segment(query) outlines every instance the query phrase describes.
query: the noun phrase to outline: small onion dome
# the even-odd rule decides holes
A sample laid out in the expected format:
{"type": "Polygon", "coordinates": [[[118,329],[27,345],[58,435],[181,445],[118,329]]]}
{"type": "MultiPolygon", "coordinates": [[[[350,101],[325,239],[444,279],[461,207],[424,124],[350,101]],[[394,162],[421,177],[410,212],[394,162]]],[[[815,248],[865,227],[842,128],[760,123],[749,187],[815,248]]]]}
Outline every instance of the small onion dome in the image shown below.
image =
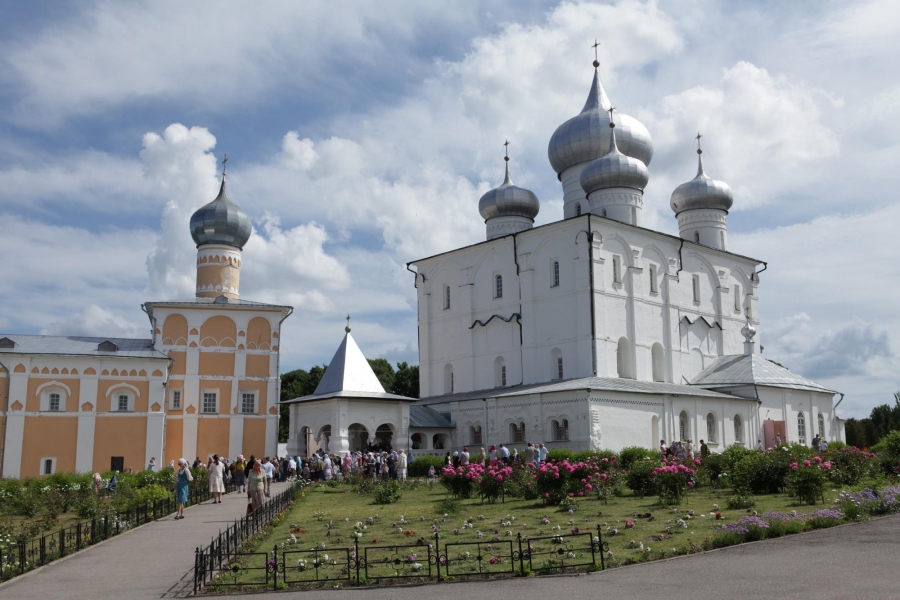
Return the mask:
{"type": "MultiPolygon", "coordinates": [[[[551,138],[548,149],[548,155],[552,168],[560,175],[569,167],[599,158],[605,154],[609,145],[609,111],[611,104],[601,84],[598,71],[595,67],[594,79],[588,98],[581,112],[558,127],[551,138]]],[[[618,112],[619,119],[618,146],[622,153],[649,165],[653,154],[653,144],[649,132],[638,120],[618,112]]]]}
{"type": "Polygon", "coordinates": [[[614,125],[610,127],[610,138],[609,151],[603,156],[593,161],[582,170],[580,177],[580,183],[586,195],[598,190],[614,188],[631,188],[643,190],[649,181],[649,174],[646,165],[641,161],[621,153],[617,146],[615,127],[614,125]]]}
{"type": "Polygon", "coordinates": [[[742,334],[747,342],[752,342],[752,338],[756,335],[757,331],[750,322],[748,317],[747,322],[741,330],[741,334],[742,334]]]}
{"type": "Polygon", "coordinates": [[[511,181],[508,158],[506,158],[506,172],[505,179],[502,185],[485,193],[479,201],[479,212],[485,220],[500,217],[523,217],[534,220],[540,209],[540,203],[536,195],[529,190],[515,186],[511,181]]]}
{"type": "Polygon", "coordinates": [[[235,203],[227,195],[224,173],[218,196],[211,202],[197,210],[192,216],[190,222],[191,235],[197,246],[209,244],[220,244],[227,245],[242,249],[252,234],[252,224],[247,214],[235,203]]]}
{"type": "Polygon", "coordinates": [[[702,158],[698,150],[698,171],[696,177],[692,180],[682,184],[675,189],[671,196],[670,205],[676,215],[684,211],[696,209],[717,209],[727,212],[733,204],[733,194],[731,188],[724,182],[711,179],[705,174],[702,163],[702,158]]]}

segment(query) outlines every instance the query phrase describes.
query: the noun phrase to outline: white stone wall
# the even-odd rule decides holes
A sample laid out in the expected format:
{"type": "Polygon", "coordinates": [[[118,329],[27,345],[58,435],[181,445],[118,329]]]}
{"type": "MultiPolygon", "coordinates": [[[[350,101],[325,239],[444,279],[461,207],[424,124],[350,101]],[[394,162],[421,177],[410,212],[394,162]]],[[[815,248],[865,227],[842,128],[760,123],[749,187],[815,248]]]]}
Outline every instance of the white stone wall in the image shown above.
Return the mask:
{"type": "Polygon", "coordinates": [[[564,379],[594,375],[614,377],[618,375],[618,350],[623,339],[625,363],[631,376],[644,381],[653,379],[653,345],[660,345],[662,379],[678,384],[691,379],[717,356],[743,353],[744,310],[749,309],[758,331],[757,284],[751,277],[759,262],[595,216],[591,218],[593,241],[588,238],[588,216],[581,216],[465,248],[414,263],[421,276],[417,277],[419,311],[421,396],[428,397],[449,392],[447,373],[452,369],[454,393],[495,387],[495,362],[499,357],[507,367],[507,385],[549,381],[558,377],[557,357],[562,357],[564,379]],[[503,276],[503,298],[495,298],[495,275],[503,276]],[[553,262],[559,262],[559,286],[552,286],[553,262]],[[445,286],[450,287],[450,309],[445,308],[445,286]],[[592,334],[590,325],[593,301],[595,328],[592,334]],[[589,290],[593,275],[593,299],[589,290]]]}

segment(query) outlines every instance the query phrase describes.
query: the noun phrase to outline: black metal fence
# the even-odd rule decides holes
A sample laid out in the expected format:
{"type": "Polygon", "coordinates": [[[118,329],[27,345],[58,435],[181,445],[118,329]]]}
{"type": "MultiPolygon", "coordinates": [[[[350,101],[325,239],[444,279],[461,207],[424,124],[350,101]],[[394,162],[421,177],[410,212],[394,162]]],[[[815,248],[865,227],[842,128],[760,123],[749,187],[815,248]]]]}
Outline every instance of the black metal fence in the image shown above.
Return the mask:
{"type": "MultiPolygon", "coordinates": [[[[169,515],[176,511],[174,496],[166,499],[148,503],[128,510],[110,513],[77,523],[43,535],[0,548],[0,581],[5,581],[32,569],[36,568],[110,538],[122,532],[169,515]]],[[[199,489],[189,489],[189,502],[192,505],[211,498],[207,487],[199,489]]]]}
{"type": "Polygon", "coordinates": [[[250,514],[237,520],[223,532],[213,539],[208,547],[195,549],[195,563],[193,571],[193,590],[195,594],[200,590],[213,582],[218,586],[245,586],[248,579],[255,582],[253,585],[263,585],[268,587],[270,580],[277,581],[278,564],[277,555],[264,552],[245,552],[240,549],[276,517],[289,507],[292,501],[310,482],[306,480],[294,480],[290,487],[270,499],[250,514]],[[264,582],[258,581],[260,575],[264,575],[264,582]],[[253,563],[259,563],[263,566],[253,567],[253,563]]]}
{"type": "Polygon", "coordinates": [[[195,594],[207,586],[278,589],[279,585],[300,587],[344,582],[355,585],[391,580],[419,581],[430,580],[438,582],[467,577],[504,577],[567,572],[597,568],[605,569],[605,556],[609,549],[608,543],[603,541],[601,527],[576,534],[528,538],[518,534],[515,538],[501,541],[446,543],[440,553],[440,535],[435,532],[433,544],[421,538],[415,544],[382,546],[353,546],[338,548],[316,548],[304,550],[280,549],[277,544],[271,551],[240,552],[240,546],[290,504],[294,489],[288,490],[253,514],[237,522],[205,549],[196,551],[194,586],[195,594]]]}

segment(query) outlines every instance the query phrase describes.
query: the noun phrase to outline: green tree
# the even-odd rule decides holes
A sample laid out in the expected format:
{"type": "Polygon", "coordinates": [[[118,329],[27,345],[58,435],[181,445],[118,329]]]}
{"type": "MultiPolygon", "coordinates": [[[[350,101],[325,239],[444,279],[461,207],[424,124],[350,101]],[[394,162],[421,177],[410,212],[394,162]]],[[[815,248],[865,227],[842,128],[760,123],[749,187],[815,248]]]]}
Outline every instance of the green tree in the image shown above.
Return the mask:
{"type": "MultiPolygon", "coordinates": [[[[286,372],[281,375],[281,394],[280,398],[282,402],[304,396],[313,394],[327,369],[326,365],[320,366],[316,365],[308,371],[301,369],[286,372]]],[[[279,407],[279,442],[283,443],[287,441],[289,433],[289,405],[282,403],[279,407]]]]}
{"type": "Polygon", "coordinates": [[[393,387],[395,377],[395,373],[393,368],[387,360],[382,358],[376,359],[367,359],[369,364],[386,392],[390,392],[393,387]]]}
{"type": "Polygon", "coordinates": [[[394,394],[414,398],[419,398],[419,365],[410,365],[406,362],[401,362],[397,364],[397,370],[394,376],[393,386],[389,391],[394,394]]]}

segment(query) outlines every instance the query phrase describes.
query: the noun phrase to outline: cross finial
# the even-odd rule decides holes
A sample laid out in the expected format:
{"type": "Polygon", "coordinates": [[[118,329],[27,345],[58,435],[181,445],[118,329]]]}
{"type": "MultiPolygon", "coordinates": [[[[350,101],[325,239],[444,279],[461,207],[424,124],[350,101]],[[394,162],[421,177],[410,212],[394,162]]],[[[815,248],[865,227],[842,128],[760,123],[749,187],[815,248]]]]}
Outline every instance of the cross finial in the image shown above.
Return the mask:
{"type": "Polygon", "coordinates": [[[508,162],[509,161],[508,148],[509,144],[508,140],[505,140],[504,144],[503,144],[505,148],[505,156],[504,160],[508,162]]]}
{"type": "Polygon", "coordinates": [[[350,324],[350,320],[351,318],[349,314],[346,317],[347,324],[345,328],[345,332],[349,333],[351,331],[350,324]]]}
{"type": "Polygon", "coordinates": [[[227,155],[226,153],[223,157],[223,162],[222,160],[223,168],[223,176],[225,175],[227,162],[228,162],[227,155]]]}
{"type": "Polygon", "coordinates": [[[698,154],[702,154],[701,144],[700,141],[702,137],[702,135],[698,132],[697,136],[694,138],[697,140],[698,146],[697,152],[698,154]]]}
{"type": "Polygon", "coordinates": [[[599,41],[595,38],[595,42],[592,46],[593,50],[594,48],[595,58],[592,65],[595,67],[599,67],[598,49],[600,45],[599,41]]]}
{"type": "Polygon", "coordinates": [[[609,113],[609,124],[610,128],[614,128],[615,126],[613,118],[613,114],[615,110],[615,107],[611,106],[610,107],[607,112],[609,113]]]}

